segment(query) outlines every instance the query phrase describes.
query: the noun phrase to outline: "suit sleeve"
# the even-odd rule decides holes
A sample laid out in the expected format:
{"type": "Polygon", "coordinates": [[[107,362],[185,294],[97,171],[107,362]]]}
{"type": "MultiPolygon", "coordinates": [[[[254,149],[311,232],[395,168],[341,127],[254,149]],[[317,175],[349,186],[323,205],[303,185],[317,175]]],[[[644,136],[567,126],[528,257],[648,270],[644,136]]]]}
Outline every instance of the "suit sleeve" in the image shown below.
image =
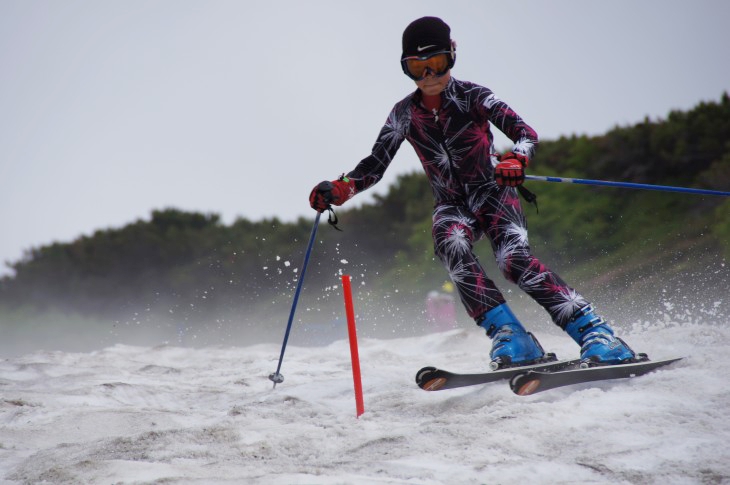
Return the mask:
{"type": "Polygon", "coordinates": [[[538,135],[512,108],[500,99],[491,91],[487,90],[487,95],[483,103],[488,111],[488,118],[490,122],[512,140],[514,144],[512,151],[516,153],[520,153],[532,159],[536,151],[538,144],[538,135]]]}
{"type": "Polygon", "coordinates": [[[370,155],[359,162],[355,169],[348,173],[347,177],[354,181],[357,192],[361,192],[376,184],[382,177],[405,138],[407,127],[407,110],[404,103],[399,103],[393,108],[380,132],[370,155]]]}

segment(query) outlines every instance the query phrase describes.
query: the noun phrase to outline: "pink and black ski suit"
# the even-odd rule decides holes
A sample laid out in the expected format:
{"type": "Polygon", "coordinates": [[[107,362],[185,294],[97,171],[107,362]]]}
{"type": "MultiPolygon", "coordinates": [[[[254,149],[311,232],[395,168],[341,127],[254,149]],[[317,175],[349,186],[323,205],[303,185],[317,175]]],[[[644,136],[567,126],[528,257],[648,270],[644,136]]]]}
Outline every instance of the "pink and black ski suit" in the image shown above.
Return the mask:
{"type": "Polygon", "coordinates": [[[554,322],[562,328],[578,310],[589,303],[531,254],[524,215],[516,188],[499,186],[494,181],[494,167],[498,161],[490,125],[494,125],[514,142],[513,151],[532,157],[538,145],[537,133],[488,88],[452,78],[441,95],[442,101],[439,111],[428,111],[421,103],[421,92],[417,90],[395,105],[380,133],[370,155],[361,161],[346,177],[353,179],[357,192],[365,190],[379,181],[404,140],[408,140],[417,153],[430,183],[435,201],[432,230],[435,252],[445,266],[469,315],[476,319],[486,312],[505,302],[504,297],[487,275],[472,250],[473,243],[486,236],[490,241],[499,267],[507,279],[516,284],[549,312],[554,322]]]}

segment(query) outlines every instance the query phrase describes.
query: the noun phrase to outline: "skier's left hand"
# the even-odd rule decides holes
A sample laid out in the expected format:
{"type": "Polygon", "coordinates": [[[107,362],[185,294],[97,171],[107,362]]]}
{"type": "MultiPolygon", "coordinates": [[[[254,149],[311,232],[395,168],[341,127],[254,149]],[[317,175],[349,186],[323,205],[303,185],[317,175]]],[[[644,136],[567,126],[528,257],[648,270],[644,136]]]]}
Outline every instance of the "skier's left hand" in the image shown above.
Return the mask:
{"type": "Polygon", "coordinates": [[[524,169],[528,166],[529,160],[527,156],[519,153],[507,152],[501,156],[500,161],[495,168],[495,180],[498,185],[515,187],[522,184],[525,179],[524,169]]]}

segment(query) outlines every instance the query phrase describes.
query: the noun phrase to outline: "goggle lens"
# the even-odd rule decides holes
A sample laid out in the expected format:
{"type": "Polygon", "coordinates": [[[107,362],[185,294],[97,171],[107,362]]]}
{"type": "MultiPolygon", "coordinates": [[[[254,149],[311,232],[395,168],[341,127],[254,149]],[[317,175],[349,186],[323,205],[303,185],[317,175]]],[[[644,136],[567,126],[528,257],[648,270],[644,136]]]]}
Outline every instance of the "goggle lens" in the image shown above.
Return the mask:
{"type": "Polygon", "coordinates": [[[441,52],[425,58],[413,57],[409,57],[402,60],[404,71],[408,76],[417,81],[425,78],[430,73],[436,76],[443,76],[452,66],[450,54],[446,52],[441,52]]]}

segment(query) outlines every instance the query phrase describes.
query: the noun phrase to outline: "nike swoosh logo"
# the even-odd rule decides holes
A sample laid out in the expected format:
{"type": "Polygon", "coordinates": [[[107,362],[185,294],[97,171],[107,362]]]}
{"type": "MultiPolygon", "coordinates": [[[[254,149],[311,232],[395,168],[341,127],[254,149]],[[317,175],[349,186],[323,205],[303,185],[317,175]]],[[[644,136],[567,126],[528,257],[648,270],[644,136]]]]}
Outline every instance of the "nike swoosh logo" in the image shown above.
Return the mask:
{"type": "Polygon", "coordinates": [[[422,52],[422,51],[432,47],[435,47],[435,45],[429,45],[427,46],[423,46],[425,47],[418,46],[417,49],[418,52],[422,52]]]}

